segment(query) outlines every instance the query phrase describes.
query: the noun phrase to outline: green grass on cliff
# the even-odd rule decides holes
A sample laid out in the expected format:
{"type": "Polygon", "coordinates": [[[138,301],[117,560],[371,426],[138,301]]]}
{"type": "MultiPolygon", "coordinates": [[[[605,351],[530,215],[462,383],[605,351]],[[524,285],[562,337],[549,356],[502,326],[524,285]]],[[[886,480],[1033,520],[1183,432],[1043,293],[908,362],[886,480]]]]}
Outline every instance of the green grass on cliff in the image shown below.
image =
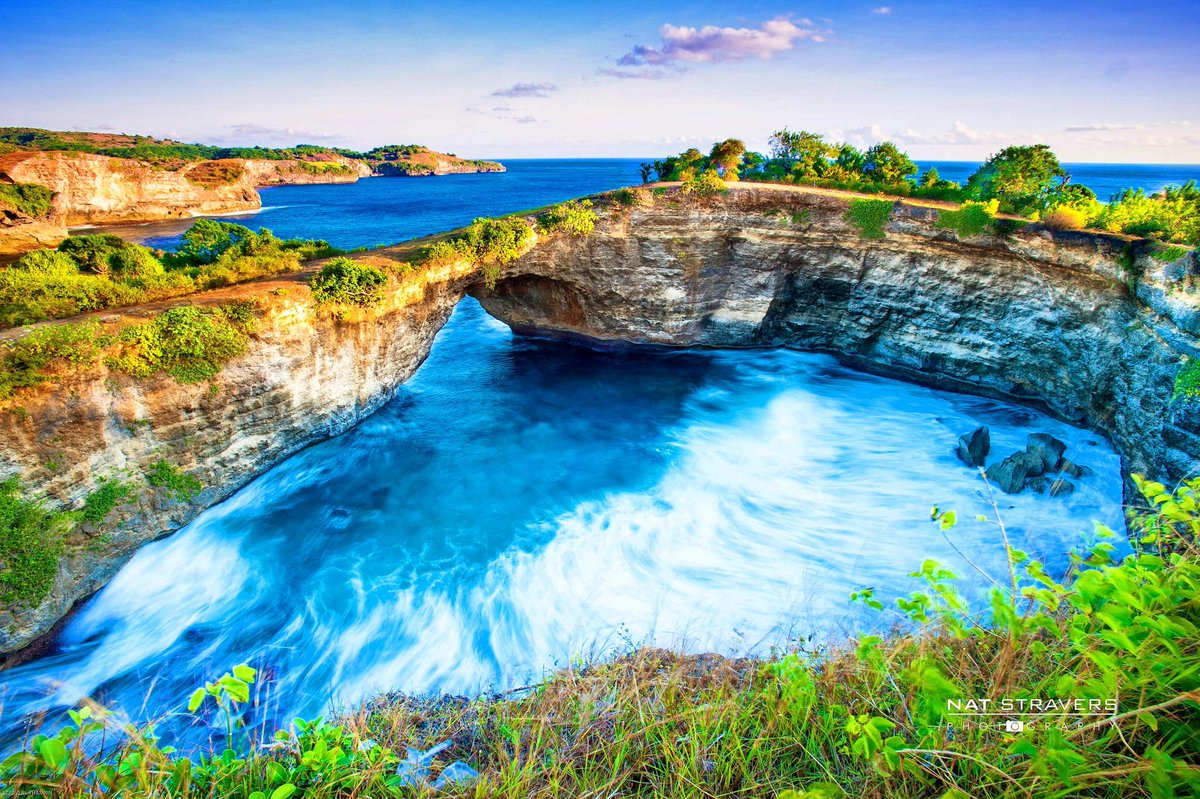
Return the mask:
{"type": "Polygon", "coordinates": [[[856,199],[850,201],[845,218],[857,227],[862,238],[869,239],[885,239],[885,227],[890,217],[894,205],[893,201],[881,200],[864,200],[856,199]]]}
{"type": "Polygon", "coordinates": [[[67,515],[47,508],[42,502],[22,496],[20,482],[15,477],[0,481],[0,605],[34,606],[40,603],[52,586],[56,576],[62,536],[71,525],[67,515]]]}
{"type": "MultiPolygon", "coordinates": [[[[913,572],[917,590],[897,603],[895,632],[831,646],[806,646],[759,661],[645,651],[607,663],[571,668],[540,684],[497,697],[420,699],[398,694],[381,696],[340,721],[301,720],[267,738],[235,726],[257,673],[244,664],[196,690],[183,713],[220,730],[210,755],[187,760],[158,742],[152,727],[130,727],[88,703],[56,735],[36,737],[0,766],[0,779],[11,795],[35,797],[220,797],[330,799],[334,797],[727,797],[936,799],[1196,796],[1200,788],[1200,516],[1200,479],[1170,492],[1160,484],[1140,483],[1147,503],[1130,517],[1136,552],[1115,563],[1105,543],[1076,558],[1071,571],[1060,583],[1022,552],[1009,548],[998,509],[992,519],[997,544],[1008,552],[1008,572],[986,576],[995,586],[986,607],[970,607],[956,588],[956,577],[930,560],[913,572]],[[971,702],[1039,701],[1040,709],[1009,714],[1022,728],[973,712],[971,702]],[[426,762],[407,758],[406,748],[425,750],[450,742],[426,762]],[[436,787],[438,778],[456,772],[469,778],[436,787]]],[[[955,516],[934,510],[934,524],[953,537],[955,516]]],[[[883,614],[885,607],[867,589],[852,598],[883,614]]]]}
{"type": "Polygon", "coordinates": [[[36,219],[46,216],[49,212],[54,194],[49,188],[38,184],[26,183],[0,183],[0,211],[11,210],[19,214],[36,219]]]}

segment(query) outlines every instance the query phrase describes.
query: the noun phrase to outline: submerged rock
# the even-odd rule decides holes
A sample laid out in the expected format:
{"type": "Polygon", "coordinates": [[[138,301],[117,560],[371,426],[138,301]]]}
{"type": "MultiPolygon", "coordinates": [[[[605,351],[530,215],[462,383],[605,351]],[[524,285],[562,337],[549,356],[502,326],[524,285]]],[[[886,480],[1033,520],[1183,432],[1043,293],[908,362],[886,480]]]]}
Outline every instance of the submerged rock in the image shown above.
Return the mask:
{"type": "Polygon", "coordinates": [[[998,488],[1006,493],[1013,494],[1020,493],[1024,488],[1028,471],[1026,453],[1021,450],[1009,456],[999,463],[987,468],[986,475],[998,488]]]}
{"type": "Polygon", "coordinates": [[[1054,481],[1050,486],[1049,490],[1050,496],[1056,497],[1068,495],[1075,490],[1075,485],[1065,479],[1059,478],[1054,481]]]}
{"type": "Polygon", "coordinates": [[[960,459],[969,466],[976,467],[984,465],[986,457],[990,450],[990,432],[988,427],[982,425],[970,433],[959,436],[957,454],[960,459]]]}
{"type": "Polygon", "coordinates": [[[1085,477],[1091,474],[1091,468],[1077,464],[1064,458],[1059,465],[1059,472],[1075,478],[1080,478],[1085,477]]]}
{"type": "Polygon", "coordinates": [[[1042,472],[1058,472],[1066,448],[1066,444],[1052,435],[1045,433],[1030,433],[1027,439],[1026,452],[1042,461],[1042,472]]]}
{"type": "Polygon", "coordinates": [[[1049,484],[1045,477],[1041,476],[1036,476],[1029,479],[1026,484],[1027,488],[1039,494],[1043,494],[1047,491],[1049,484]]]}

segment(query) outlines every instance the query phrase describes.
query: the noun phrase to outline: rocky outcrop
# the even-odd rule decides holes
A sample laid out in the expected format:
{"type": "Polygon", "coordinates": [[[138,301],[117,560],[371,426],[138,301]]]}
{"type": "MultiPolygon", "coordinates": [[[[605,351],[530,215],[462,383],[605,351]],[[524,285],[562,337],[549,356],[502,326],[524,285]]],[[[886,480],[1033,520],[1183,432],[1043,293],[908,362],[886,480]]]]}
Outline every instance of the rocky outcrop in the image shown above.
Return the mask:
{"type": "MultiPolygon", "coordinates": [[[[21,474],[62,505],[75,507],[105,478],[116,475],[140,482],[151,463],[164,459],[199,478],[205,490],[188,504],[146,490],[111,530],[75,534],[50,597],[37,609],[11,609],[0,617],[0,651],[24,647],[115,572],[140,544],[177,528],[301,446],[344,430],[378,407],[420,363],[453,306],[467,291],[519,332],[607,341],[682,346],[784,346],[829,352],[860,368],[1035,405],[1111,436],[1130,470],[1172,479],[1191,473],[1200,454],[1200,415],[1191,401],[1172,399],[1174,379],[1183,358],[1199,355],[1200,314],[1188,283],[1194,265],[1162,265],[1120,237],[1029,229],[1004,238],[986,235],[964,240],[933,225],[936,210],[898,202],[882,240],[864,239],[846,217],[847,199],[829,191],[743,186],[723,198],[696,200],[669,193],[632,207],[597,200],[604,213],[591,236],[549,235],[502,271],[491,289],[472,266],[449,266],[404,278],[379,307],[338,318],[314,311],[303,273],[205,293],[192,300],[211,304],[251,296],[263,315],[249,352],[224,368],[215,393],[208,385],[182,386],[165,377],[137,381],[97,368],[22,394],[19,412],[0,414],[0,475],[21,474]]],[[[359,258],[411,261],[412,246],[359,254],[359,258]]],[[[1027,450],[1011,469],[1028,478],[1027,450]]],[[[1061,475],[1071,474],[1059,450],[1061,475]]]]}
{"type": "Polygon", "coordinates": [[[221,214],[261,208],[257,187],[297,184],[351,183],[368,176],[416,176],[505,171],[501,164],[463,159],[425,149],[396,161],[354,159],[341,156],[324,155],[307,160],[229,159],[186,162],[169,168],[131,159],[68,151],[22,151],[0,155],[0,182],[31,183],[44,186],[55,192],[49,216],[37,219],[0,214],[0,255],[11,255],[44,246],[53,246],[66,237],[71,226],[149,221],[221,214]]]}
{"type": "Polygon", "coordinates": [[[15,252],[55,243],[65,237],[68,226],[175,218],[255,209],[262,205],[253,180],[238,160],[192,162],[172,171],[142,162],[78,152],[51,152],[17,152],[0,156],[0,179],[42,185],[55,192],[48,218],[0,228],[0,252],[15,252]]]}

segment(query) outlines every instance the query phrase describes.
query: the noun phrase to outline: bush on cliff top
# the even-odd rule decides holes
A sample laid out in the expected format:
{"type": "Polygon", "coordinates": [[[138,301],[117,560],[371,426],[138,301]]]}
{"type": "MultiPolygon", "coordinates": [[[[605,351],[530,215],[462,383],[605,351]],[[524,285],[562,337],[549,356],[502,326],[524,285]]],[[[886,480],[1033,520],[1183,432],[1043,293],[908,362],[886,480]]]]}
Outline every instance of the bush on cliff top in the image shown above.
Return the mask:
{"type": "Polygon", "coordinates": [[[965,203],[957,210],[940,210],[934,227],[955,231],[960,238],[966,238],[978,235],[987,230],[994,220],[998,205],[996,201],[984,203],[970,201],[965,203]]]}
{"type": "Polygon", "coordinates": [[[255,326],[256,312],[252,303],[240,303],[211,308],[180,306],[164,311],[150,322],[129,327],[120,333],[117,352],[105,360],[108,367],[142,379],[164,371],[178,382],[188,384],[212,379],[230,359],[247,352],[249,333],[255,326]]]}
{"type": "Polygon", "coordinates": [[[444,265],[459,262],[471,263],[482,267],[485,283],[490,288],[494,288],[502,266],[511,262],[525,253],[532,244],[535,236],[534,228],[522,217],[505,217],[501,218],[477,218],[461,233],[430,245],[421,253],[420,262],[431,265],[444,265]]]}
{"type": "MultiPolygon", "coordinates": [[[[38,736],[0,766],[0,781],[24,797],[226,795],[323,799],[347,795],[403,797],[431,793],[430,783],[455,759],[477,768],[480,776],[439,786],[439,796],[768,796],[817,799],[857,796],[900,797],[1176,797],[1200,792],[1200,641],[1199,480],[1169,491],[1161,484],[1137,481],[1148,504],[1130,515],[1135,553],[1116,563],[1106,543],[1073,557],[1073,568],[1061,582],[1022,552],[1010,548],[999,516],[990,520],[1007,555],[1007,574],[988,575],[995,586],[986,608],[971,607],[955,587],[955,576],[929,560],[912,574],[921,587],[896,603],[900,623],[885,637],[866,635],[844,647],[803,644],[800,650],[762,661],[680,656],[658,651],[562,672],[532,690],[502,699],[380,697],[341,723],[298,720],[272,737],[269,747],[254,748],[241,724],[258,671],[243,664],[195,692],[187,712],[228,720],[214,741],[214,753],[189,759],[160,746],[154,732],[90,737],[105,747],[83,746],[83,736],[120,723],[86,706],[56,736],[38,736]],[[1008,731],[996,716],[970,715],[972,705],[1018,699],[1060,704],[1064,712],[1038,716],[1016,710],[1025,726],[1008,731]],[[416,765],[405,753],[449,739],[452,747],[444,756],[416,765]]],[[[953,534],[954,514],[933,512],[940,531],[953,534]]],[[[853,598],[880,612],[884,608],[868,588],[853,598]]]]}
{"type": "Polygon", "coordinates": [[[185,295],[200,290],[297,270],[304,261],[340,253],[325,241],[280,239],[264,228],[256,232],[235,223],[201,219],[184,234],[182,245],[177,253],[160,253],[109,234],[69,237],[55,250],[41,249],[26,254],[9,268],[0,268],[0,328],[77,315],[84,312],[124,306],[185,295]]]}
{"type": "Polygon", "coordinates": [[[387,284],[387,276],[378,268],[346,258],[336,258],[327,264],[309,280],[309,285],[314,298],[318,304],[340,303],[367,307],[377,304],[382,298],[384,288],[387,284]]]}
{"type": "Polygon", "coordinates": [[[18,339],[0,341],[0,400],[6,400],[22,389],[30,388],[52,379],[57,375],[76,371],[94,363],[107,340],[98,323],[58,324],[38,328],[18,339]]]}
{"type": "Polygon", "coordinates": [[[570,201],[553,206],[538,219],[538,224],[543,230],[550,231],[561,230],[573,236],[586,236],[592,234],[598,217],[589,199],[570,201]]]}

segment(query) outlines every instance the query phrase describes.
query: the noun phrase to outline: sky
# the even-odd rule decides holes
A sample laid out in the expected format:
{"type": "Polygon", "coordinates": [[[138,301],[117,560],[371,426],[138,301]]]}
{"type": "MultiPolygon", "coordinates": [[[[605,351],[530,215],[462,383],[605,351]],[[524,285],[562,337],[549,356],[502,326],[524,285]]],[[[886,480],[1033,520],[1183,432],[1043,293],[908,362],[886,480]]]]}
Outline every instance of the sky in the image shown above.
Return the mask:
{"type": "Polygon", "coordinates": [[[1008,144],[1046,142],[1067,162],[1200,163],[1200,7],[1194,0],[949,2],[874,0],[869,2],[620,0],[597,2],[327,2],[122,0],[0,2],[0,125],[139,133],[214,144],[284,146],[302,142],[360,148],[389,143],[419,143],[467,157],[657,157],[734,136],[763,151],[772,130],[807,129],[862,146],[889,138],[919,160],[980,160],[1008,144]]]}

